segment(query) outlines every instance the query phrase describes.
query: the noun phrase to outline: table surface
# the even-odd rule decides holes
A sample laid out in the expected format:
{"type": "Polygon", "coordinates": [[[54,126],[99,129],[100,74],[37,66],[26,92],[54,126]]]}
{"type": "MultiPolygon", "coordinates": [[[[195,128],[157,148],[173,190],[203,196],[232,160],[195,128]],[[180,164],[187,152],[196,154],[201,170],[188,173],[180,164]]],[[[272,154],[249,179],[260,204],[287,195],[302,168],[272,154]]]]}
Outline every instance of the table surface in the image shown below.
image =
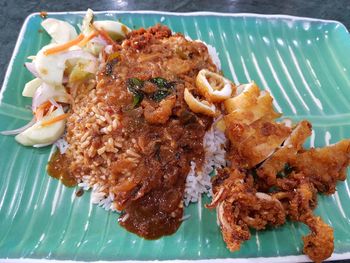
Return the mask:
{"type": "Polygon", "coordinates": [[[44,0],[40,1],[34,0],[0,0],[0,23],[2,26],[0,38],[0,80],[3,81],[4,75],[17,39],[20,29],[26,17],[30,14],[34,12],[46,11],[50,12],[69,11],[82,11],[90,8],[96,11],[113,10],[151,10],[177,12],[209,11],[235,13],[281,14],[335,20],[342,22],[348,28],[350,28],[350,1],[346,0],[245,0],[221,0],[217,1],[207,0],[186,0],[182,1],[156,0],[141,1],[133,0],[128,1],[120,0],[102,0],[96,1],[68,0],[52,1],[44,0]]]}

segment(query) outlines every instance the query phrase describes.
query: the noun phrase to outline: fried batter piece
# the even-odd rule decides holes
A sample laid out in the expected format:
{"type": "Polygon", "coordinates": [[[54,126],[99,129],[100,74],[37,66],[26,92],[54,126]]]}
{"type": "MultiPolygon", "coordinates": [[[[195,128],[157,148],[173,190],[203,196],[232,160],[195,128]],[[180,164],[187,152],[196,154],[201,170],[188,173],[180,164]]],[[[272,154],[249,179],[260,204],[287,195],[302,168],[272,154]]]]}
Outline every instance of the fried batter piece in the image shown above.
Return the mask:
{"type": "Polygon", "coordinates": [[[336,144],[323,148],[313,149],[300,153],[296,159],[291,162],[291,165],[297,169],[304,172],[306,177],[308,177],[313,184],[314,184],[318,191],[327,194],[332,194],[335,192],[335,188],[337,181],[344,181],[346,178],[346,169],[349,164],[350,152],[350,140],[344,140],[336,144]]]}
{"type": "Polygon", "coordinates": [[[304,244],[304,253],[308,255],[310,259],[316,262],[321,262],[331,256],[333,252],[334,248],[334,242],[333,229],[322,221],[321,217],[317,217],[311,216],[313,217],[308,218],[304,223],[308,225],[311,229],[311,233],[303,238],[304,244]]]}
{"type": "Polygon", "coordinates": [[[253,167],[267,159],[287,138],[291,134],[291,129],[282,124],[273,121],[281,115],[274,111],[272,104],[273,99],[269,93],[265,91],[260,91],[256,84],[250,84],[238,86],[237,90],[240,92],[237,96],[229,99],[224,104],[228,112],[224,118],[226,129],[226,134],[230,140],[231,144],[231,156],[230,161],[234,163],[236,167],[239,167],[248,169],[253,167]]]}
{"type": "Polygon", "coordinates": [[[344,140],[336,144],[327,147],[307,150],[303,148],[303,144],[311,134],[312,128],[308,121],[302,121],[295,126],[293,130],[283,124],[275,121],[277,114],[273,114],[272,99],[268,104],[260,105],[259,99],[262,93],[258,91],[255,84],[244,88],[240,94],[224,103],[228,114],[224,117],[226,134],[230,141],[227,157],[231,162],[229,167],[220,169],[217,175],[212,179],[213,189],[213,199],[208,208],[217,208],[217,213],[224,240],[231,251],[235,251],[239,249],[242,243],[250,238],[249,228],[260,230],[270,226],[280,226],[288,219],[306,224],[312,232],[303,238],[304,244],[304,251],[314,262],[321,262],[331,256],[334,248],[333,239],[333,229],[323,222],[321,218],[314,215],[313,211],[317,205],[317,193],[331,194],[335,192],[336,183],[346,179],[346,170],[350,160],[350,140],[344,140]]]}
{"type": "Polygon", "coordinates": [[[258,176],[266,181],[269,186],[276,184],[276,177],[278,173],[284,168],[285,164],[290,162],[290,160],[295,159],[297,152],[301,149],[303,144],[307,138],[311,135],[312,127],[310,123],[304,120],[299,123],[293,130],[290,136],[276,152],[261,165],[257,172],[258,176]]]}
{"type": "Polygon", "coordinates": [[[222,231],[224,240],[227,244],[228,248],[232,251],[238,250],[243,241],[250,239],[250,234],[249,227],[259,230],[264,229],[268,225],[281,225],[285,223],[286,218],[286,214],[282,205],[279,200],[267,194],[259,192],[254,188],[254,180],[251,175],[247,176],[245,173],[235,169],[224,168],[220,170],[213,182],[213,191],[215,197],[211,204],[207,205],[208,208],[217,207],[218,217],[222,231]]]}
{"type": "Polygon", "coordinates": [[[313,184],[302,174],[294,174],[292,175],[299,183],[298,188],[293,191],[293,197],[290,199],[281,200],[288,209],[287,213],[290,219],[304,223],[309,227],[311,231],[308,235],[303,237],[304,245],[304,253],[308,255],[314,262],[321,262],[327,258],[330,257],[334,249],[334,244],[333,229],[323,222],[321,218],[314,215],[312,210],[317,206],[317,191],[313,184]],[[287,201],[289,205],[288,207],[287,201]]]}
{"type": "Polygon", "coordinates": [[[238,167],[246,168],[247,169],[252,168],[266,159],[278,148],[289,135],[291,131],[290,129],[282,124],[272,122],[262,119],[256,121],[250,125],[242,124],[243,123],[229,121],[226,125],[231,143],[231,148],[232,154],[229,159],[238,167]]]}

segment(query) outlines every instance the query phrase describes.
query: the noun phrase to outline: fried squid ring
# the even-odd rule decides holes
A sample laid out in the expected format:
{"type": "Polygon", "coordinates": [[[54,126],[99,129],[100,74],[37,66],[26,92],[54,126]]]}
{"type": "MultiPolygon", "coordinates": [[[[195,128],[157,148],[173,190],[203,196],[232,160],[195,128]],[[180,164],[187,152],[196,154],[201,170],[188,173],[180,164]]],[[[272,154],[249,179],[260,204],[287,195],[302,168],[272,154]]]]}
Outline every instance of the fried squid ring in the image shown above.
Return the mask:
{"type": "Polygon", "coordinates": [[[200,100],[194,97],[187,88],[186,88],[184,92],[184,99],[187,104],[192,111],[196,113],[201,113],[210,116],[215,116],[216,114],[216,109],[215,105],[208,102],[204,100],[200,100]]]}
{"type": "Polygon", "coordinates": [[[216,73],[210,71],[206,69],[202,69],[198,74],[196,78],[196,85],[199,91],[208,101],[213,102],[220,102],[230,98],[233,91],[234,86],[231,81],[216,73]]]}

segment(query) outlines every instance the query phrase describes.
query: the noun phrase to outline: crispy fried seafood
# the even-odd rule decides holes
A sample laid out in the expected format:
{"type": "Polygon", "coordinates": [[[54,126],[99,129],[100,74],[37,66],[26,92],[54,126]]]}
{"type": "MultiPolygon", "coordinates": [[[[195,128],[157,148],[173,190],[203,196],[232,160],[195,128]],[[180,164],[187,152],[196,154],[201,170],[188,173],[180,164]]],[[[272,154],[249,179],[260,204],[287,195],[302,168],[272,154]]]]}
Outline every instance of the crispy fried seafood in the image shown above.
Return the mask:
{"type": "Polygon", "coordinates": [[[305,150],[302,145],[311,134],[311,124],[306,121],[299,122],[294,128],[287,127],[284,123],[278,123],[274,120],[279,116],[272,108],[272,99],[269,93],[260,91],[254,83],[237,87],[237,93],[235,97],[225,101],[226,114],[224,120],[226,134],[230,141],[227,157],[230,161],[230,166],[219,170],[217,175],[213,179],[213,188],[214,198],[208,208],[217,208],[218,217],[224,240],[231,251],[238,250],[243,242],[251,238],[249,228],[260,230],[270,226],[280,226],[288,219],[306,224],[310,229],[310,234],[304,237],[304,251],[314,262],[320,262],[331,256],[334,248],[333,239],[333,229],[323,222],[321,218],[314,215],[313,210],[317,204],[317,193],[330,194],[334,193],[337,181],[345,179],[350,157],[350,140],[344,140],[334,145],[322,148],[305,150]]]}

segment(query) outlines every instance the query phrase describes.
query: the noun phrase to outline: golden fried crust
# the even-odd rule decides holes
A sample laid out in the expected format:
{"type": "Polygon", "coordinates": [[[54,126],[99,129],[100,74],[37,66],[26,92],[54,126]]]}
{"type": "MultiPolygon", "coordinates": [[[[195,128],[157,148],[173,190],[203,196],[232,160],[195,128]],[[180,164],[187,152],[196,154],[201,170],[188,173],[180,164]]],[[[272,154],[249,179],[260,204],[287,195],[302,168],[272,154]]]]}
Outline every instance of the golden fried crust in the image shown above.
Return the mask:
{"type": "Polygon", "coordinates": [[[276,174],[282,170],[286,163],[290,163],[295,157],[297,153],[301,148],[306,139],[311,135],[311,124],[307,121],[303,120],[293,130],[291,134],[284,143],[282,147],[280,148],[269,158],[261,165],[257,172],[258,176],[262,178],[266,181],[268,185],[272,185],[276,184],[276,174]]]}
{"type": "Polygon", "coordinates": [[[333,194],[335,191],[336,183],[340,180],[342,181],[346,179],[346,169],[349,164],[350,156],[350,140],[344,140],[334,145],[322,148],[312,149],[299,154],[298,157],[290,164],[294,167],[299,171],[303,172],[305,176],[309,178],[318,190],[320,192],[327,194],[333,194]]]}
{"type": "Polygon", "coordinates": [[[336,182],[346,178],[346,170],[350,160],[350,140],[345,140],[328,147],[307,150],[303,149],[303,144],[311,134],[312,130],[311,124],[307,121],[302,121],[292,130],[283,124],[275,121],[277,115],[272,108],[272,97],[268,94],[259,91],[255,84],[249,84],[242,93],[226,101],[225,108],[228,113],[224,118],[226,133],[230,143],[227,153],[227,158],[230,162],[230,167],[219,170],[218,175],[213,178],[213,201],[206,207],[211,208],[217,207],[217,212],[224,241],[232,252],[239,249],[242,243],[250,238],[249,228],[260,230],[270,226],[278,226],[284,224],[287,218],[306,224],[312,232],[303,238],[304,242],[304,253],[316,262],[320,262],[328,258],[333,253],[333,229],[312,213],[317,204],[317,192],[329,194],[334,193],[336,182]]]}
{"type": "Polygon", "coordinates": [[[224,240],[227,245],[228,249],[232,252],[240,249],[240,245],[245,241],[250,239],[251,235],[249,229],[247,225],[241,222],[237,222],[237,219],[232,212],[232,204],[225,202],[221,202],[218,207],[218,216],[223,237],[224,240]]]}
{"type": "Polygon", "coordinates": [[[286,213],[283,206],[279,200],[268,194],[257,192],[254,186],[254,179],[250,176],[244,176],[244,173],[235,170],[221,169],[217,177],[213,180],[213,189],[214,195],[212,203],[206,207],[211,208],[217,206],[218,217],[224,240],[231,251],[238,250],[242,242],[247,241],[250,237],[249,228],[261,229],[265,229],[267,225],[271,225],[276,226],[284,224],[286,219],[286,213]]]}
{"type": "Polygon", "coordinates": [[[332,255],[334,248],[334,244],[333,229],[322,221],[321,217],[311,217],[304,222],[310,227],[311,231],[309,235],[303,237],[304,247],[303,252],[310,257],[309,258],[315,262],[321,262],[328,258],[332,255]]]}
{"type": "Polygon", "coordinates": [[[305,217],[305,216],[309,216],[316,205],[317,201],[317,191],[313,185],[313,184],[303,177],[298,183],[297,187],[291,190],[291,195],[289,201],[288,199],[289,205],[287,209],[288,216],[293,220],[303,222],[305,217]]]}
{"type": "Polygon", "coordinates": [[[232,149],[237,153],[230,157],[233,157],[231,161],[238,167],[243,167],[247,169],[251,168],[268,158],[286,139],[291,132],[290,128],[278,123],[267,121],[265,119],[261,119],[249,125],[231,121],[226,121],[227,133],[230,140],[232,149]]]}

